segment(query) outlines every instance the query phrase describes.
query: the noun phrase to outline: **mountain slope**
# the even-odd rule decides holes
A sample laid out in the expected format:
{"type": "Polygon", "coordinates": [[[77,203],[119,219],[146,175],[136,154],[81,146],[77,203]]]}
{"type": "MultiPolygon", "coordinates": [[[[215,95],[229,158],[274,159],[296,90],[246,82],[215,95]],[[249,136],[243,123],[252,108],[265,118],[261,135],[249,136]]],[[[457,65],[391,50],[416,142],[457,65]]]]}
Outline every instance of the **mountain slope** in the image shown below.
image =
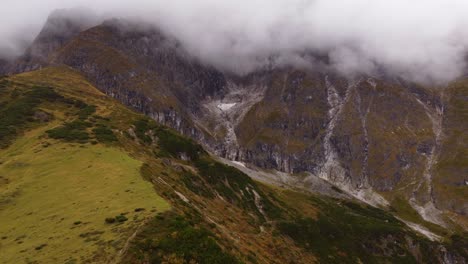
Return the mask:
{"type": "Polygon", "coordinates": [[[454,235],[436,230],[442,241],[431,241],[418,234],[387,212],[353,201],[313,195],[307,192],[287,190],[256,182],[240,171],[215,160],[200,145],[149,119],[128,109],[101,93],[78,73],[66,67],[54,67],[2,79],[0,91],[1,110],[30,109],[16,112],[16,124],[9,119],[0,119],[0,126],[15,132],[7,137],[1,136],[0,193],[0,213],[2,221],[0,247],[0,258],[4,263],[35,262],[104,263],[111,262],[134,263],[160,262],[179,263],[283,263],[287,262],[302,263],[386,263],[391,262],[426,263],[436,261],[442,263],[466,263],[466,240],[461,233],[454,235]]]}
{"type": "MultiPolygon", "coordinates": [[[[82,116],[87,104],[99,105],[92,117],[85,117],[88,121],[99,116],[111,116],[119,111],[128,111],[109,100],[74,72],[64,71],[48,71],[49,79],[45,79],[41,74],[27,74],[9,78],[2,90],[3,111],[18,111],[19,106],[30,107],[24,104],[33,93],[31,100],[37,101],[30,114],[24,112],[26,121],[20,125],[21,112],[17,112],[16,124],[9,124],[16,132],[16,139],[1,137],[4,148],[0,150],[0,180],[0,217],[2,221],[0,231],[2,235],[0,257],[3,263],[36,262],[42,263],[76,261],[86,262],[90,261],[101,262],[111,260],[130,234],[150,216],[155,214],[152,210],[162,212],[169,209],[169,204],[154,192],[152,185],[141,178],[139,171],[142,163],[111,144],[80,144],[72,138],[67,141],[58,141],[47,137],[47,132],[75,119],[77,114],[82,116]],[[133,220],[117,225],[107,225],[104,219],[122,214],[133,220]],[[145,211],[135,212],[135,208],[145,208],[145,211]],[[56,91],[50,89],[48,85],[53,85],[56,91]]],[[[1,119],[2,126],[6,119],[1,119]]]]}
{"type": "MultiPolygon", "coordinates": [[[[450,111],[461,111],[467,104],[450,100],[452,93],[463,93],[462,82],[454,88],[438,87],[423,87],[386,76],[364,76],[354,79],[347,79],[332,72],[276,67],[259,71],[246,76],[235,76],[204,65],[185,52],[182,45],[175,39],[155,29],[142,27],[122,20],[112,20],[79,33],[57,48],[42,65],[68,65],[80,71],[102,91],[123,103],[182,133],[195,139],[216,154],[229,159],[246,163],[265,169],[273,169],[292,174],[309,174],[297,186],[303,186],[319,177],[368,202],[384,206],[390,204],[397,205],[401,196],[426,220],[449,228],[458,224],[466,227],[467,204],[456,202],[464,199],[467,186],[457,173],[445,174],[450,180],[436,180],[437,161],[449,158],[450,154],[442,149],[452,148],[449,141],[444,140],[445,131],[451,131],[457,124],[446,121],[450,111]],[[455,189],[450,199],[444,189],[455,189]]],[[[16,62],[17,71],[29,70],[30,63],[16,62]]],[[[453,164],[454,170],[465,171],[467,167],[462,163],[453,164]]],[[[465,127],[466,121],[460,118],[458,125],[465,127]]],[[[463,148],[463,143],[455,143],[457,148],[463,148]]]]}

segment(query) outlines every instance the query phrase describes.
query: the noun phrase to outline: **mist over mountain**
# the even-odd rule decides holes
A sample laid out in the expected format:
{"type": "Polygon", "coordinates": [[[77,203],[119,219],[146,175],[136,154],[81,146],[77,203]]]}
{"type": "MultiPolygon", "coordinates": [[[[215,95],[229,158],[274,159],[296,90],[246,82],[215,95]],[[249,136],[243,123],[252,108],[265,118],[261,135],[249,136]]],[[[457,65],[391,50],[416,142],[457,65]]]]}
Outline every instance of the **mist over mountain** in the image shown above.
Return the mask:
{"type": "Polygon", "coordinates": [[[98,1],[80,0],[58,1],[15,1],[0,11],[0,56],[10,58],[21,54],[36,36],[49,14],[56,9],[80,6],[85,7],[69,11],[68,15],[82,20],[87,27],[105,19],[123,17],[153,25],[178,39],[189,53],[204,62],[225,71],[244,74],[265,66],[292,64],[303,67],[324,67],[323,63],[316,62],[316,54],[327,57],[325,66],[336,70],[348,76],[363,73],[376,75],[383,70],[387,73],[417,82],[448,82],[462,75],[466,65],[465,57],[468,46],[467,17],[468,2],[461,0],[402,1],[366,0],[345,1],[341,0],[315,0],[269,1],[265,0],[222,2],[212,0],[158,1],[137,0],[130,3],[122,1],[98,1]]]}

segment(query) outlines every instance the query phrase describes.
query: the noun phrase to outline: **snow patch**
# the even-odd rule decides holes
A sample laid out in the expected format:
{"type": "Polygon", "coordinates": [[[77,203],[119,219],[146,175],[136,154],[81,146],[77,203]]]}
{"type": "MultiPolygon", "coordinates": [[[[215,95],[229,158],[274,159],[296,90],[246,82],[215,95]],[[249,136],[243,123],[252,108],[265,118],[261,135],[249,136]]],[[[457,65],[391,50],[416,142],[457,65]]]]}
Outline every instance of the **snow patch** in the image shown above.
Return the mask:
{"type": "Polygon", "coordinates": [[[221,103],[216,106],[223,111],[227,111],[236,105],[238,103],[221,103]]]}
{"type": "Polygon", "coordinates": [[[215,154],[233,160],[242,160],[241,154],[239,150],[239,146],[237,141],[236,128],[250,109],[254,105],[263,99],[267,86],[263,85],[239,85],[230,81],[223,89],[224,94],[218,96],[206,98],[202,103],[204,107],[197,117],[195,121],[197,125],[204,128],[208,131],[212,131],[212,134],[220,140],[224,137],[224,142],[223,146],[215,149],[215,154]]]}

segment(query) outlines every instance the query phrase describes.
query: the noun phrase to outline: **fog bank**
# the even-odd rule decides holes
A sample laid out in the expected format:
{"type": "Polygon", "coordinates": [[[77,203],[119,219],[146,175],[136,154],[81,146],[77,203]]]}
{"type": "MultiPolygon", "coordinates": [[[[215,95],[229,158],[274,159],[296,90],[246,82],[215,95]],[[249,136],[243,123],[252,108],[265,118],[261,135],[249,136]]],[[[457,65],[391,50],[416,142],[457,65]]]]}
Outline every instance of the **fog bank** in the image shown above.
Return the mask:
{"type": "Polygon", "coordinates": [[[320,54],[329,56],[329,66],[345,74],[367,73],[374,74],[381,69],[409,80],[447,82],[463,74],[466,68],[465,58],[468,48],[468,1],[462,0],[265,0],[244,0],[230,1],[208,0],[135,0],[131,1],[51,0],[7,0],[0,12],[0,57],[12,57],[20,54],[39,32],[49,13],[58,8],[87,7],[98,15],[101,20],[114,17],[137,19],[153,24],[179,39],[186,50],[204,62],[225,70],[244,74],[271,63],[294,64],[313,67],[315,63],[306,54],[320,54]]]}

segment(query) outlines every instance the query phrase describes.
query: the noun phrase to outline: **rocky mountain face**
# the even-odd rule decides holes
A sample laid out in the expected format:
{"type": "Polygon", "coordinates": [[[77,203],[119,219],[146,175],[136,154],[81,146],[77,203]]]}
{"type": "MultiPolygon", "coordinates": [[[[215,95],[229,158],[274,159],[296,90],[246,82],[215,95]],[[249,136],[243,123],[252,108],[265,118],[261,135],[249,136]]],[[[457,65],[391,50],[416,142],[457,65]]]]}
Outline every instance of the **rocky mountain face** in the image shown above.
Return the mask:
{"type": "Polygon", "coordinates": [[[9,73],[27,71],[48,65],[67,65],[79,71],[104,92],[125,104],[178,131],[199,141],[209,150],[222,157],[268,170],[275,170],[291,174],[290,177],[300,177],[303,183],[319,177],[368,202],[384,206],[398,207],[395,201],[402,198],[427,221],[448,227],[454,222],[466,229],[468,206],[466,199],[468,188],[468,174],[466,130],[468,126],[468,81],[461,80],[444,87],[425,87],[395,78],[376,76],[361,76],[349,79],[332,72],[307,70],[284,66],[263,69],[245,76],[236,76],[203,64],[186,52],[177,40],[153,28],[144,28],[125,21],[112,20],[91,28],[68,21],[60,23],[52,17],[24,57],[7,67],[9,73]]]}

